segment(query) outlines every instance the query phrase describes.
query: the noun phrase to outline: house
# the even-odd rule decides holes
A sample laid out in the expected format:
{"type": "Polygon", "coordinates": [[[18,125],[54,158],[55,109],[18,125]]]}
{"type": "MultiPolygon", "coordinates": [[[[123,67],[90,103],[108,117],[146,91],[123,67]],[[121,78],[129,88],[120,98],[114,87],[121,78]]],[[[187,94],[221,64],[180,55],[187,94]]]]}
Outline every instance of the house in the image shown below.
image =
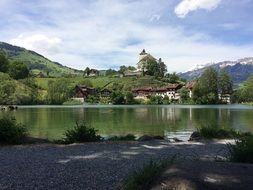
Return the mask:
{"type": "Polygon", "coordinates": [[[164,90],[163,94],[163,98],[164,96],[168,96],[171,101],[173,99],[176,100],[180,99],[180,95],[178,91],[182,88],[182,85],[178,84],[169,84],[166,86],[162,87],[163,92],[164,90]]]}
{"type": "Polygon", "coordinates": [[[149,97],[147,96],[153,95],[153,91],[152,87],[143,87],[139,88],[136,88],[132,90],[133,95],[135,98],[136,99],[146,99],[149,97]]]}
{"type": "Polygon", "coordinates": [[[108,89],[104,89],[100,91],[100,97],[103,98],[109,98],[111,96],[112,92],[112,91],[108,89]]]}
{"type": "Polygon", "coordinates": [[[149,97],[147,96],[155,95],[164,97],[167,96],[169,97],[169,99],[177,100],[181,98],[180,97],[178,90],[181,89],[182,85],[178,84],[167,84],[169,85],[158,88],[147,87],[137,88],[133,89],[132,92],[135,98],[138,99],[145,99],[149,97]]]}
{"type": "Polygon", "coordinates": [[[221,94],[219,93],[218,95],[219,99],[222,103],[229,104],[231,104],[231,94],[226,93],[228,94],[221,94]]]}
{"type": "Polygon", "coordinates": [[[90,95],[96,96],[97,94],[97,92],[95,88],[88,87],[83,85],[77,85],[75,88],[75,93],[73,99],[80,100],[78,101],[84,102],[85,99],[90,95]]]}
{"type": "Polygon", "coordinates": [[[93,76],[98,76],[99,75],[99,71],[95,69],[90,69],[89,76],[93,77],[91,76],[95,77],[93,76]]]}
{"type": "Polygon", "coordinates": [[[193,88],[196,83],[196,81],[190,81],[186,83],[185,87],[189,92],[189,97],[192,98],[193,90],[193,88]]]}

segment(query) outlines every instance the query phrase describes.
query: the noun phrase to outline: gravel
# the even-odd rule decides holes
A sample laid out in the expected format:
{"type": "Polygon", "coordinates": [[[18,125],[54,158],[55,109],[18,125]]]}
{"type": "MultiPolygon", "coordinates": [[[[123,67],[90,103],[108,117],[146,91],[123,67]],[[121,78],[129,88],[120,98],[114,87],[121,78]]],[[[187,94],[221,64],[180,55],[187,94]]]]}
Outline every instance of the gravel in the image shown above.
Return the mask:
{"type": "Polygon", "coordinates": [[[218,158],[223,158],[227,154],[225,141],[202,143],[187,142],[177,143],[172,143],[156,140],[147,142],[129,142],[93,143],[66,145],[54,145],[48,144],[32,145],[10,146],[4,146],[0,147],[0,189],[61,189],[93,189],[117,189],[119,183],[126,178],[129,173],[141,167],[152,159],[153,160],[171,157],[175,155],[179,158],[211,160],[218,158]]]}

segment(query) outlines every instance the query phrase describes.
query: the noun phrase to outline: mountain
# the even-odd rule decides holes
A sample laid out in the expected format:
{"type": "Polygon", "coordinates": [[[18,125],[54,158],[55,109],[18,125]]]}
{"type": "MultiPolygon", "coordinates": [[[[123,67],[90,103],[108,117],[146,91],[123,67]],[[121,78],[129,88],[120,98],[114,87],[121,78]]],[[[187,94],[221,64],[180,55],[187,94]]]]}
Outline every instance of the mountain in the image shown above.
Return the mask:
{"type": "Polygon", "coordinates": [[[33,51],[28,50],[24,48],[12,45],[4,42],[0,42],[0,52],[5,52],[9,60],[14,61],[21,61],[25,63],[32,72],[33,74],[37,74],[41,72],[46,75],[47,73],[51,76],[60,76],[64,75],[75,74],[77,75],[82,74],[81,71],[64,66],[59,63],[55,62],[52,61],[37,53],[33,51]]]}
{"type": "Polygon", "coordinates": [[[250,57],[246,58],[240,59],[236,61],[226,61],[210,64],[203,65],[199,65],[195,68],[192,70],[188,71],[184,73],[179,73],[179,75],[183,78],[188,80],[192,80],[197,78],[200,77],[206,68],[211,67],[219,71],[222,69],[225,69],[231,76],[235,85],[238,85],[245,81],[251,75],[253,75],[253,57],[250,57]]]}

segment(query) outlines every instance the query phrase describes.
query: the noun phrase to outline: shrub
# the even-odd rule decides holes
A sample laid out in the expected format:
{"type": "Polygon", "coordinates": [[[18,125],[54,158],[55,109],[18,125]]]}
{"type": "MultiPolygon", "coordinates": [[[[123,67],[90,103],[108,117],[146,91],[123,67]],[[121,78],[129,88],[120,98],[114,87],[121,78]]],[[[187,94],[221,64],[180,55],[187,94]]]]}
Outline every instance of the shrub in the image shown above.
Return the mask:
{"type": "Polygon", "coordinates": [[[235,145],[229,144],[228,145],[230,155],[229,156],[229,160],[235,162],[249,163],[253,163],[253,135],[249,135],[249,136],[244,137],[237,141],[235,145]]]}
{"type": "Polygon", "coordinates": [[[69,144],[72,143],[89,142],[94,142],[99,141],[101,140],[101,136],[97,134],[98,131],[93,128],[91,128],[87,127],[84,123],[80,125],[77,123],[76,122],[76,126],[72,129],[67,130],[65,134],[65,138],[63,138],[63,143],[69,144]]]}
{"type": "Polygon", "coordinates": [[[126,180],[124,184],[124,189],[127,190],[139,190],[150,189],[150,188],[157,179],[166,168],[168,165],[173,163],[175,159],[175,157],[171,158],[173,159],[167,159],[160,161],[156,161],[156,162],[151,160],[148,165],[143,166],[143,168],[135,171],[131,174],[129,176],[126,180]]]}
{"type": "Polygon", "coordinates": [[[0,143],[3,144],[22,144],[27,136],[27,130],[24,125],[21,124],[16,122],[16,119],[13,117],[6,117],[6,116],[0,119],[0,143]]]}
{"type": "Polygon", "coordinates": [[[229,129],[219,128],[215,126],[209,125],[205,126],[203,126],[198,129],[198,133],[199,132],[201,137],[204,138],[210,139],[215,138],[221,139],[226,138],[233,138],[241,136],[239,135],[241,134],[237,132],[233,129],[229,129]]]}
{"type": "Polygon", "coordinates": [[[137,138],[135,136],[131,134],[127,134],[126,136],[114,136],[109,138],[108,140],[113,141],[133,141],[137,138]]]}

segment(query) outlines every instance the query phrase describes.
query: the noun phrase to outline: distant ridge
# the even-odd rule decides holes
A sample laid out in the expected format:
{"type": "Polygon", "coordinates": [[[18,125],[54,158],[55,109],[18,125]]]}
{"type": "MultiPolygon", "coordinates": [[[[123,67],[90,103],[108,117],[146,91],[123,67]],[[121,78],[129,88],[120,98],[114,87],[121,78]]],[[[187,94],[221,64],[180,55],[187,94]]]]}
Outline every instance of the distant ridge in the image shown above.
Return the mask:
{"type": "Polygon", "coordinates": [[[204,65],[198,65],[193,69],[189,71],[183,73],[179,73],[180,76],[185,79],[189,80],[193,80],[201,76],[205,69],[209,67],[211,67],[219,71],[222,69],[225,69],[231,76],[235,85],[239,85],[245,81],[251,75],[253,75],[253,57],[245,57],[247,58],[239,59],[236,61],[226,61],[215,63],[208,64],[204,65]]]}
{"type": "Polygon", "coordinates": [[[4,42],[0,42],[0,51],[5,52],[10,60],[15,60],[24,62],[32,72],[32,73],[37,74],[41,72],[45,74],[49,73],[50,76],[59,76],[72,74],[79,75],[81,74],[81,71],[64,66],[57,62],[54,62],[50,60],[42,55],[34,51],[28,50],[24,48],[12,45],[4,42]]]}

